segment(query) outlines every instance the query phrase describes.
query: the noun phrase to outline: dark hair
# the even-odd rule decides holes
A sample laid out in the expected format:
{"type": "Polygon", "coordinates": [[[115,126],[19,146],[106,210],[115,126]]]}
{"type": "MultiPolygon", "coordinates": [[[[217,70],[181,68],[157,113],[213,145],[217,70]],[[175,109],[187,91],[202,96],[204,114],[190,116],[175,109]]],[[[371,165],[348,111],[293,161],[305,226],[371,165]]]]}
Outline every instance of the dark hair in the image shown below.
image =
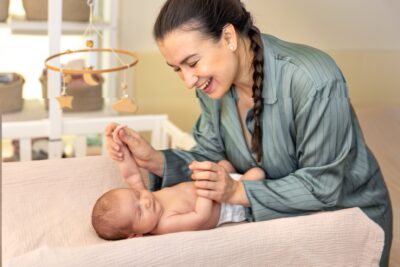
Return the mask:
{"type": "Polygon", "coordinates": [[[118,197],[118,192],[122,189],[113,189],[103,194],[96,202],[93,208],[92,213],[92,225],[99,237],[108,240],[119,240],[128,238],[131,233],[131,224],[127,222],[121,222],[117,223],[115,217],[119,211],[121,204],[118,197]]]}
{"type": "Polygon", "coordinates": [[[232,24],[240,35],[250,38],[251,43],[250,48],[254,55],[252,64],[253,70],[253,84],[252,88],[254,105],[253,109],[254,129],[252,135],[252,150],[256,155],[258,163],[261,159],[262,155],[261,143],[262,137],[260,122],[260,117],[263,107],[262,99],[263,67],[264,59],[261,38],[259,29],[253,25],[252,16],[245,8],[240,0],[167,0],[160,12],[155,23],[153,32],[155,40],[160,40],[173,30],[183,26],[188,30],[197,30],[215,40],[219,40],[221,36],[223,29],[226,24],[232,24]]]}

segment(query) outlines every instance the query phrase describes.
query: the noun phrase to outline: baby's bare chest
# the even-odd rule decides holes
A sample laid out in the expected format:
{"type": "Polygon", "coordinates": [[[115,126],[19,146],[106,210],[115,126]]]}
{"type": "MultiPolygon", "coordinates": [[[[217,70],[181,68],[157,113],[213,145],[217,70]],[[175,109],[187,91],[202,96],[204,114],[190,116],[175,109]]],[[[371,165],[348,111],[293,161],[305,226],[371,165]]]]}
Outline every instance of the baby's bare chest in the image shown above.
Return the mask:
{"type": "Polygon", "coordinates": [[[168,216],[172,214],[181,213],[185,213],[190,212],[195,210],[195,206],[197,197],[194,187],[192,183],[182,183],[178,185],[167,189],[169,190],[162,190],[164,191],[161,197],[163,198],[164,215],[168,216]]]}

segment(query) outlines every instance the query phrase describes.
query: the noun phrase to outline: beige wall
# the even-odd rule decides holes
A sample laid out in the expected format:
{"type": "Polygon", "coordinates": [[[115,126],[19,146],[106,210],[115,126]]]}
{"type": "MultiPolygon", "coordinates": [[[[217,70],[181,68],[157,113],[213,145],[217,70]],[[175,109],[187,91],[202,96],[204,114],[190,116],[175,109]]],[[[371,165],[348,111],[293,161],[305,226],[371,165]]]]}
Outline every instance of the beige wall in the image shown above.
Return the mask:
{"type": "MultiPolygon", "coordinates": [[[[400,31],[398,27],[400,20],[398,13],[400,9],[400,0],[376,0],[366,1],[362,0],[332,1],[308,0],[297,1],[287,0],[243,0],[247,7],[253,14],[256,23],[262,31],[292,42],[304,43],[324,50],[334,58],[343,72],[348,82],[351,100],[356,105],[400,105],[400,31]]],[[[176,124],[185,130],[190,130],[191,126],[199,112],[194,92],[186,89],[173,72],[166,64],[158,52],[152,36],[152,26],[158,11],[165,0],[140,1],[136,0],[123,0],[121,6],[120,29],[120,40],[122,48],[137,51],[140,57],[140,62],[134,71],[134,90],[140,106],[140,113],[167,113],[176,124]]]]}
{"type": "Polygon", "coordinates": [[[368,105],[393,105],[400,106],[400,50],[336,50],[334,51],[327,51],[336,61],[344,74],[347,81],[351,100],[355,106],[368,105]]]}
{"type": "Polygon", "coordinates": [[[139,107],[139,114],[154,114],[167,113],[170,119],[182,129],[186,131],[190,131],[193,123],[199,114],[199,109],[194,91],[186,88],[172,69],[166,65],[165,61],[159,53],[141,53],[139,56],[140,64],[134,69],[134,86],[137,90],[134,94],[137,100],[139,107]]]}

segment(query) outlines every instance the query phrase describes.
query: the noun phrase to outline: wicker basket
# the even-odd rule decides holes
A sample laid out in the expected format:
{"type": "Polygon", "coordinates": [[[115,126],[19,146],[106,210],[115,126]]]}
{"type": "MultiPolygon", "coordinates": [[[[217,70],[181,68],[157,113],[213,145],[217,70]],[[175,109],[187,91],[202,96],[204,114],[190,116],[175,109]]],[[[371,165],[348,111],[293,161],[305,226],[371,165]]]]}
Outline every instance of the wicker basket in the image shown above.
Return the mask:
{"type": "Polygon", "coordinates": [[[23,91],[24,78],[20,74],[13,73],[12,76],[13,77],[11,83],[0,83],[0,113],[16,112],[21,110],[23,105],[22,91],[23,91]]]}
{"type": "MultiPolygon", "coordinates": [[[[94,111],[103,109],[102,85],[104,81],[102,77],[98,75],[94,76],[94,77],[100,84],[93,86],[88,85],[84,83],[82,75],[72,75],[72,82],[68,85],[66,93],[70,96],[74,96],[72,103],[72,109],[66,108],[63,109],[64,112],[71,112],[94,111]]],[[[46,99],[45,103],[46,109],[48,109],[47,90],[47,79],[46,72],[39,78],[42,85],[42,95],[44,99],[46,99]]]]}
{"type": "Polygon", "coordinates": [[[3,22],[7,20],[8,16],[9,4],[9,0],[0,0],[0,22],[3,22]]]}
{"type": "MultiPolygon", "coordinates": [[[[62,19],[65,21],[88,21],[89,19],[90,8],[89,7],[86,0],[62,0],[62,19]]],[[[48,0],[23,0],[23,5],[26,15],[26,20],[47,20],[48,14],[48,0]]]]}

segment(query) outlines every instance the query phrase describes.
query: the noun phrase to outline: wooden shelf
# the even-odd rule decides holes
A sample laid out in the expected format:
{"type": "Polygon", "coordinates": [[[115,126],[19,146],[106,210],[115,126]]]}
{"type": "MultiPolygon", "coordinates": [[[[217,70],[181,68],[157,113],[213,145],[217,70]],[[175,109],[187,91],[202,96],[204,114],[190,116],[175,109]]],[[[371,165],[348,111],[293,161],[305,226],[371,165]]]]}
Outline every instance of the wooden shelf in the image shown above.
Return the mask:
{"type": "MultiPolygon", "coordinates": [[[[26,20],[24,17],[12,16],[6,21],[8,22],[0,23],[0,27],[5,28],[9,28],[13,34],[47,34],[48,25],[47,21],[32,21],[26,20]]],[[[88,22],[77,22],[63,21],[62,26],[62,30],[63,34],[82,34],[88,26],[88,22]]],[[[99,18],[94,20],[93,24],[95,28],[101,31],[114,29],[110,23],[103,21],[99,18]]]]}
{"type": "MultiPolygon", "coordinates": [[[[45,107],[43,100],[24,100],[23,109],[18,112],[2,114],[2,122],[23,122],[40,120],[49,118],[49,114],[45,107]]],[[[89,118],[103,117],[114,116],[122,116],[111,108],[111,104],[106,102],[102,110],[93,111],[77,112],[64,112],[63,115],[64,118],[80,118],[78,117],[89,118]]]]}
{"type": "MultiPolygon", "coordinates": [[[[3,133],[8,131],[10,137],[15,137],[20,134],[29,133],[30,137],[40,137],[47,136],[52,140],[49,144],[49,158],[60,158],[60,137],[68,132],[64,124],[70,121],[78,123],[88,119],[96,121],[111,117],[116,117],[117,121],[121,115],[113,111],[110,104],[115,97],[116,79],[116,75],[112,74],[107,81],[108,94],[105,94],[105,104],[102,110],[90,112],[72,112],[68,113],[50,112],[46,110],[43,100],[25,100],[23,109],[19,112],[2,114],[3,129],[3,133]]],[[[61,36],[68,34],[82,35],[90,24],[87,22],[79,22],[61,21],[62,9],[62,0],[48,0],[49,16],[48,21],[34,21],[26,20],[24,16],[11,15],[6,22],[0,23],[0,29],[5,29],[10,30],[12,35],[18,34],[29,35],[47,35],[49,40],[49,54],[51,55],[60,52],[61,42],[61,36]]],[[[116,48],[118,45],[118,19],[119,1],[110,0],[102,2],[99,15],[102,17],[94,17],[93,25],[97,30],[105,35],[103,46],[116,48]]],[[[55,92],[60,92],[60,82],[56,79],[58,74],[50,72],[49,86],[55,92]]],[[[104,58],[105,63],[112,65],[112,57],[104,58]]],[[[29,141],[24,139],[27,146],[29,141]]]]}

